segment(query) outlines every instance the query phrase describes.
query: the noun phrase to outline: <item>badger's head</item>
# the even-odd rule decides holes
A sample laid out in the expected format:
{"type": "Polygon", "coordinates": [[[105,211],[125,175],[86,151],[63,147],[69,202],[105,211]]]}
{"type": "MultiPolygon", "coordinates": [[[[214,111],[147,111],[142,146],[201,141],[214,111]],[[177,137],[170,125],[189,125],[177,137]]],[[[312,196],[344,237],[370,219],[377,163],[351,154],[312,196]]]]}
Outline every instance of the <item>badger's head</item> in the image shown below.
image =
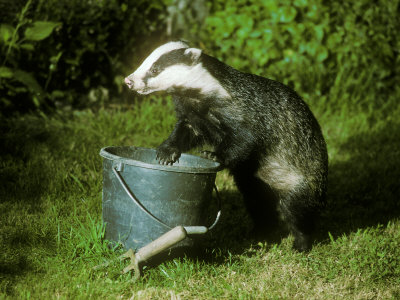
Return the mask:
{"type": "Polygon", "coordinates": [[[204,68],[201,62],[202,50],[195,48],[190,48],[185,42],[170,42],[163,45],[154,50],[143,62],[136,71],[125,78],[125,82],[129,88],[143,95],[149,94],[158,91],[165,91],[169,92],[191,90],[195,90],[202,94],[218,93],[227,96],[228,94],[221,86],[217,80],[204,68]]]}

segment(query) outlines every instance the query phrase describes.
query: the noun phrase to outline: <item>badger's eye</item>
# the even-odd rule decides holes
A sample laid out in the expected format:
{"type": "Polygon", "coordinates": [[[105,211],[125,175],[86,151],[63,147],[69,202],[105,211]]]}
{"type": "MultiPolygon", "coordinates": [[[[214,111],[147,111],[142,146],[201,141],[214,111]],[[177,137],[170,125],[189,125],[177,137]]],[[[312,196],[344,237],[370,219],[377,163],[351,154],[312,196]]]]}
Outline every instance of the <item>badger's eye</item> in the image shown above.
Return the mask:
{"type": "Polygon", "coordinates": [[[158,74],[156,73],[160,73],[159,72],[158,68],[153,68],[150,70],[153,75],[158,74]]]}

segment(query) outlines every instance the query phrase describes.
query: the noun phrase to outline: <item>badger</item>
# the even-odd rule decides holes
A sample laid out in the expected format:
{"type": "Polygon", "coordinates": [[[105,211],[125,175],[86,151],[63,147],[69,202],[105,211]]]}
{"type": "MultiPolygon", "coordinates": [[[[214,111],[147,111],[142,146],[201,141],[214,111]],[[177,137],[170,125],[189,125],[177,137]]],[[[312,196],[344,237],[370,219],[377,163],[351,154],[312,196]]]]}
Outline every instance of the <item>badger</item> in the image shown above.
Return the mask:
{"type": "Polygon", "coordinates": [[[205,145],[212,146],[214,157],[233,175],[235,182],[245,201],[248,212],[254,222],[256,230],[260,232],[267,232],[283,219],[294,238],[293,248],[299,251],[307,251],[311,249],[316,225],[316,221],[325,202],[328,167],[328,158],[326,146],[319,124],[307,105],[295,91],[282,83],[252,74],[241,72],[204,53],[201,49],[189,47],[187,43],[180,41],[173,41],[162,45],[154,50],[133,73],[125,78],[126,85],[132,90],[142,95],[163,91],[171,94],[174,103],[177,121],[172,132],[166,140],[158,146],[156,153],[159,164],[173,164],[178,160],[182,152],[205,145]]]}

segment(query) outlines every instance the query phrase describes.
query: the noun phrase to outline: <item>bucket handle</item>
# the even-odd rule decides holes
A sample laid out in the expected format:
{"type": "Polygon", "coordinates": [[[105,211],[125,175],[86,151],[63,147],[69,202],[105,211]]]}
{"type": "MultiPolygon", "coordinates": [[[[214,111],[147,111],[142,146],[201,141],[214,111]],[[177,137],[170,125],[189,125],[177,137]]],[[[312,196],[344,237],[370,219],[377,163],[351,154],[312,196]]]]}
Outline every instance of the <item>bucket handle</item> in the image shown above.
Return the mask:
{"type": "MultiPolygon", "coordinates": [[[[113,172],[128,195],[135,204],[145,213],[155,221],[160,224],[169,229],[171,229],[174,227],[171,227],[155,216],[140,203],[136,198],[136,197],[128,187],[126,184],[119,171],[122,170],[122,165],[121,163],[116,166],[112,168],[113,172]]],[[[208,227],[202,226],[192,226],[188,226],[188,230],[191,227],[192,227],[194,231],[195,234],[197,230],[194,229],[197,227],[203,227],[206,229],[205,232],[215,227],[219,220],[221,215],[221,201],[219,193],[217,187],[214,182],[214,187],[213,187],[215,191],[217,196],[218,206],[218,210],[216,218],[212,225],[208,227]]]]}

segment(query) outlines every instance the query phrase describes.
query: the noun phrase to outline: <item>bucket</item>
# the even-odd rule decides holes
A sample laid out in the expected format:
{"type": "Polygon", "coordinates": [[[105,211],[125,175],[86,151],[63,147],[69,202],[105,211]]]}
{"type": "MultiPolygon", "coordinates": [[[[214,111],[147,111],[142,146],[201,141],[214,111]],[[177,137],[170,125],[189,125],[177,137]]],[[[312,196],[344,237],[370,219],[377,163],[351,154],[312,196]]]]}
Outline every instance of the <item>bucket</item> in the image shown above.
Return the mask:
{"type": "MultiPolygon", "coordinates": [[[[138,249],[153,241],[177,225],[188,226],[207,226],[204,220],[209,220],[212,203],[212,192],[215,185],[216,173],[221,169],[219,163],[192,155],[182,154],[178,161],[171,166],[161,165],[156,161],[156,150],[147,148],[129,147],[106,147],[100,150],[100,154],[103,158],[103,197],[102,202],[103,220],[106,225],[105,232],[105,238],[122,244],[125,249],[138,249]]],[[[192,246],[193,242],[189,238],[181,242],[177,246],[192,246]]]]}

